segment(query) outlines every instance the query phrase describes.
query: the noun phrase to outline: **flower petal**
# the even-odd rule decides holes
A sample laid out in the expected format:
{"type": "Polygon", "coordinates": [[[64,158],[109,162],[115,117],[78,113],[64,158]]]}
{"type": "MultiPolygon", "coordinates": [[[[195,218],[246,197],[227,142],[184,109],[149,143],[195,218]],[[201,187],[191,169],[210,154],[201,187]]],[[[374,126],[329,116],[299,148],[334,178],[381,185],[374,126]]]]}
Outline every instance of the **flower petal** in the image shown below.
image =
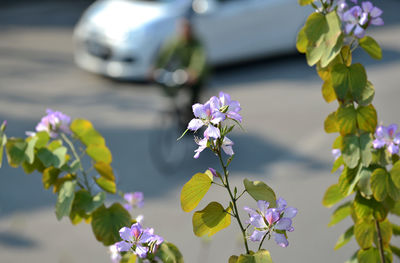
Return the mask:
{"type": "Polygon", "coordinates": [[[254,230],[251,236],[250,235],[250,240],[254,242],[260,241],[267,232],[268,231],[262,231],[254,230]]]}
{"type": "Polygon", "coordinates": [[[292,222],[291,219],[287,218],[282,218],[276,223],[275,228],[275,229],[280,230],[288,230],[291,226],[292,222]]]}
{"type": "Polygon", "coordinates": [[[118,251],[119,252],[123,252],[130,251],[131,249],[132,244],[124,241],[119,241],[121,242],[117,242],[115,245],[118,251]]]}
{"type": "Polygon", "coordinates": [[[146,258],[148,250],[149,250],[149,248],[138,245],[137,244],[135,251],[136,254],[141,258],[146,258]]]}
{"type": "Polygon", "coordinates": [[[206,113],[204,107],[204,105],[199,103],[197,103],[192,106],[192,109],[195,117],[204,119],[205,117],[206,119],[206,113]]]}
{"type": "Polygon", "coordinates": [[[189,123],[187,127],[187,129],[191,130],[192,131],[196,131],[201,128],[204,124],[202,120],[194,118],[189,122],[189,123]]]}
{"type": "Polygon", "coordinates": [[[212,137],[210,138],[214,138],[216,139],[220,137],[220,133],[219,129],[210,124],[209,124],[207,128],[204,132],[204,137],[208,138],[212,137]]]}
{"type": "Polygon", "coordinates": [[[127,227],[124,227],[119,230],[120,237],[124,240],[129,241],[130,241],[132,237],[131,233],[131,229],[127,227]]]}
{"type": "Polygon", "coordinates": [[[284,212],[284,217],[288,218],[292,218],[296,216],[298,212],[298,210],[296,208],[292,207],[287,207],[284,212]]]}
{"type": "Polygon", "coordinates": [[[289,244],[284,234],[281,234],[273,232],[274,239],[277,244],[282,247],[287,247],[289,244]]]}

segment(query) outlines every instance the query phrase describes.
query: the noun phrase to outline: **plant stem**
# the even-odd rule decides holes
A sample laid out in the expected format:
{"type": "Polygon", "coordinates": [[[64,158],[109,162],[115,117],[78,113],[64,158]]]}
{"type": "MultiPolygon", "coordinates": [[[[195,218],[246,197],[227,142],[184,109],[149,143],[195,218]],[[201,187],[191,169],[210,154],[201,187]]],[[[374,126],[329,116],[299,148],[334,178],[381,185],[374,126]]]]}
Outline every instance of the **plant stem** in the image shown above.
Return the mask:
{"type": "Polygon", "coordinates": [[[378,242],[378,248],[380,256],[381,262],[381,263],[385,263],[385,259],[383,247],[382,241],[382,237],[380,227],[378,220],[375,220],[375,224],[377,232],[378,242]]]}
{"type": "Polygon", "coordinates": [[[266,237],[270,232],[268,231],[263,237],[258,248],[258,250],[260,250],[264,241],[266,237]]]}
{"type": "Polygon", "coordinates": [[[221,152],[218,150],[217,154],[219,158],[220,162],[224,172],[225,180],[225,186],[230,196],[233,206],[233,212],[236,219],[238,223],[241,230],[245,247],[246,251],[246,254],[250,254],[246,236],[246,231],[243,226],[240,219],[239,214],[237,207],[236,200],[233,195],[229,185],[228,174],[227,169],[222,159],[221,152]]]}
{"type": "Polygon", "coordinates": [[[84,183],[86,187],[90,194],[91,194],[91,189],[88,180],[87,175],[82,165],[81,159],[77,153],[75,148],[73,144],[69,139],[64,133],[62,133],[60,134],[63,140],[67,143],[71,150],[75,158],[79,163],[79,168],[82,174],[84,179],[84,183]]]}

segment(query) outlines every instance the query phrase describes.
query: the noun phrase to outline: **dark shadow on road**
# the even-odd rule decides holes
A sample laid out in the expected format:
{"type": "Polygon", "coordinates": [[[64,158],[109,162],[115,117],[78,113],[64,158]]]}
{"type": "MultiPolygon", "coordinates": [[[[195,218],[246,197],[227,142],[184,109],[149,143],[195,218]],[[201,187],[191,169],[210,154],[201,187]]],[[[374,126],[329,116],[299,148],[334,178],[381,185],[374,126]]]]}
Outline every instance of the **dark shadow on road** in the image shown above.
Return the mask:
{"type": "Polygon", "coordinates": [[[30,249],[35,248],[38,246],[37,242],[29,238],[25,237],[19,233],[10,231],[0,231],[0,247],[4,247],[22,249],[30,249]]]}
{"type": "MultiPolygon", "coordinates": [[[[153,130],[143,129],[98,129],[105,137],[108,145],[113,154],[113,165],[120,189],[124,191],[144,191],[146,198],[161,198],[173,189],[180,188],[194,173],[204,171],[209,167],[218,167],[217,158],[208,150],[203,152],[198,160],[192,158],[196,146],[190,136],[176,143],[187,143],[190,149],[186,158],[179,169],[174,173],[167,172],[163,173],[154,168],[154,164],[149,156],[149,140],[154,138],[149,137],[155,134],[153,130]]],[[[231,165],[231,176],[239,176],[243,173],[248,173],[269,178],[268,171],[270,166],[290,162],[298,165],[306,170],[327,170],[330,165],[299,153],[295,149],[285,147],[271,140],[265,140],[253,134],[245,133],[238,135],[234,135],[230,138],[235,142],[234,148],[238,151],[231,165]]],[[[34,210],[42,207],[55,205],[56,196],[50,190],[44,190],[41,180],[41,175],[37,173],[26,175],[22,169],[10,168],[4,159],[4,166],[0,170],[0,175],[2,182],[0,186],[0,218],[16,211],[34,210]]],[[[30,130],[35,126],[34,122],[9,119],[9,125],[6,132],[10,136],[24,136],[23,131],[30,130]]],[[[175,142],[177,138],[170,138],[175,142]]]]}

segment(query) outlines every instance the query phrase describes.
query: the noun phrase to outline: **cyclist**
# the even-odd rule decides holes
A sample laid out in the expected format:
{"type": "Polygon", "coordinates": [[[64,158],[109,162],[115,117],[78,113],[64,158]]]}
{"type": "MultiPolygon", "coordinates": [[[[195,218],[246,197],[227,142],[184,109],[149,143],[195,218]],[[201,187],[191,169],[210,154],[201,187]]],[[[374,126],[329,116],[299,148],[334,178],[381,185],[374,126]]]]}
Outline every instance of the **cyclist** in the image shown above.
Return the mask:
{"type": "Polygon", "coordinates": [[[161,48],[159,55],[156,61],[153,77],[157,82],[164,77],[164,85],[162,85],[166,94],[175,98],[181,89],[187,89],[190,94],[190,104],[184,107],[183,120],[190,120],[191,116],[191,106],[199,101],[200,94],[205,84],[208,72],[207,59],[205,50],[203,46],[194,34],[190,19],[192,15],[192,11],[185,17],[181,18],[178,22],[178,34],[161,48]],[[165,76],[169,74],[169,80],[165,80],[165,76]]]}

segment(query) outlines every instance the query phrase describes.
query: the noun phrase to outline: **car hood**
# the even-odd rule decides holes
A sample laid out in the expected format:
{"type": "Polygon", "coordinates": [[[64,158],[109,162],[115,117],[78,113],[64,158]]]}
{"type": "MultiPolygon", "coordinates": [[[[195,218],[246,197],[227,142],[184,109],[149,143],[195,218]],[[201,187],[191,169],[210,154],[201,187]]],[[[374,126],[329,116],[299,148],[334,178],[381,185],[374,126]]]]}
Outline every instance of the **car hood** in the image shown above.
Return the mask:
{"type": "Polygon", "coordinates": [[[166,3],[154,1],[115,0],[108,0],[106,1],[98,1],[89,8],[84,17],[83,23],[89,23],[93,30],[100,31],[111,38],[118,38],[125,33],[133,30],[142,28],[150,23],[155,22],[166,17],[175,16],[179,14],[182,5],[177,3],[177,1],[181,2],[183,0],[178,0],[166,3]]]}

